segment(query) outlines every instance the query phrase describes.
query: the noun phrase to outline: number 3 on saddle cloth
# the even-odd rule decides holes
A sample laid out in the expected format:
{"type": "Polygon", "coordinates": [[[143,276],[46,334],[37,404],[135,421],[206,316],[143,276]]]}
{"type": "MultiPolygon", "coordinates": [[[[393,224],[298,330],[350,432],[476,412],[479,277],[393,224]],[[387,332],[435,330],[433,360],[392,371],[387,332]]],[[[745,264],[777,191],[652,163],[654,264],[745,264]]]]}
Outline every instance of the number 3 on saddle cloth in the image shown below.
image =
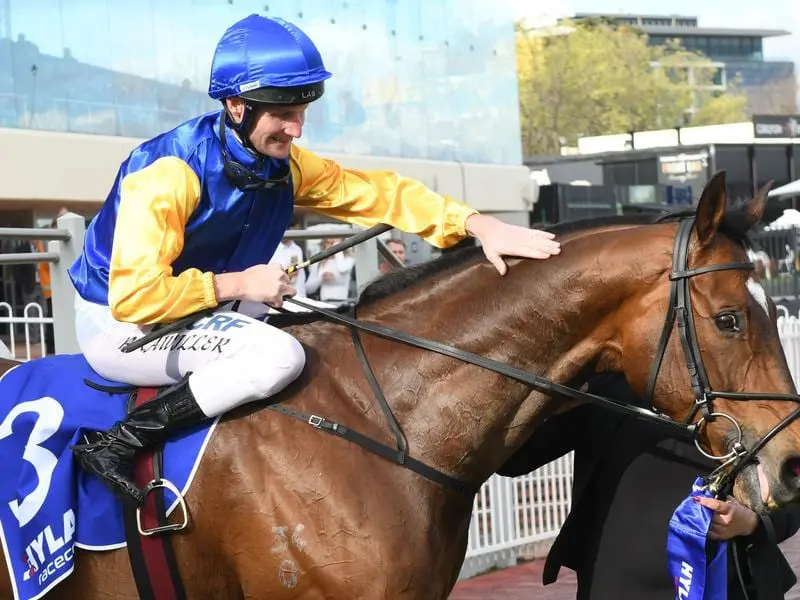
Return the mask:
{"type": "MultiPolygon", "coordinates": [[[[87,551],[105,551],[129,546],[132,565],[136,571],[136,562],[149,560],[133,549],[142,547],[142,542],[159,536],[140,537],[139,533],[150,534],[159,524],[156,508],[160,505],[168,515],[182,503],[217,420],[182,433],[163,446],[163,471],[155,473],[181,493],[181,499],[169,489],[160,487],[148,496],[140,516],[135,509],[127,508],[94,476],[83,471],[73,458],[72,446],[80,442],[84,431],[106,430],[125,415],[131,395],[129,387],[105,379],[92,370],[82,355],[60,355],[15,366],[0,379],[0,540],[11,576],[15,600],[28,600],[43,595],[73,571],[75,547],[87,551]],[[127,544],[126,532],[137,537],[131,545],[127,544]],[[100,385],[105,391],[88,386],[85,381],[100,385]]],[[[136,477],[143,486],[154,478],[152,469],[146,475],[139,464],[136,477]]],[[[145,592],[137,575],[140,596],[156,597],[153,591],[145,592]]],[[[155,390],[142,390],[139,395],[152,397],[155,390]]],[[[154,573],[158,568],[141,564],[154,573]]],[[[179,598],[182,589],[170,595],[179,598]]]]}

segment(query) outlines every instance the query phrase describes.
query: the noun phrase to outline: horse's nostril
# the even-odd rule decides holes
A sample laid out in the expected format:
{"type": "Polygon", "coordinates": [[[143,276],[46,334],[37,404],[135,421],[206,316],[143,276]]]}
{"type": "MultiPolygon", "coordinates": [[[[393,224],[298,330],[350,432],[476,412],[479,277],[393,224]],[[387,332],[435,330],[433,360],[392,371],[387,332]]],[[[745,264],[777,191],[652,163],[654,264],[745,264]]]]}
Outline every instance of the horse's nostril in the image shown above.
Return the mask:
{"type": "Polygon", "coordinates": [[[800,457],[794,457],[787,460],[784,465],[784,469],[789,473],[794,476],[800,476],[800,457]]]}
{"type": "Polygon", "coordinates": [[[794,455],[784,460],[784,461],[781,467],[781,478],[785,483],[794,482],[795,486],[800,487],[797,485],[800,478],[800,456],[794,455]]]}

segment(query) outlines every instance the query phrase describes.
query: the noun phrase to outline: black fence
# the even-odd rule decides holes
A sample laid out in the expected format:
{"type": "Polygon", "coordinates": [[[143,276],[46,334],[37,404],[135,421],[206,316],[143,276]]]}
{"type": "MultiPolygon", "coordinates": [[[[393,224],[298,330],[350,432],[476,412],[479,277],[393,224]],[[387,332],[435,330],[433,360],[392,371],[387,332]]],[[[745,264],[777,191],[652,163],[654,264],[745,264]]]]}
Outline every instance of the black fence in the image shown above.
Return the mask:
{"type": "Polygon", "coordinates": [[[538,201],[531,214],[531,225],[549,224],[610,215],[619,215],[644,212],[655,213],[685,209],[694,205],[690,186],[643,185],[639,186],[607,185],[603,186],[594,185],[590,186],[559,184],[552,184],[540,187],[538,201]]]}
{"type": "Polygon", "coordinates": [[[531,214],[531,224],[538,223],[550,224],[581,219],[618,214],[616,197],[613,189],[609,186],[589,186],[554,184],[540,187],[538,202],[531,214]]]}
{"type": "MultiPolygon", "coordinates": [[[[683,209],[691,205],[691,197],[685,198],[679,195],[670,199],[668,186],[584,186],[556,184],[541,187],[538,203],[530,213],[530,225],[534,227],[566,221],[609,215],[648,212],[656,213],[683,209]]],[[[752,249],[751,258],[756,264],[756,274],[768,294],[777,301],[800,304],[800,225],[781,228],[760,229],[751,233],[752,249]]],[[[774,214],[770,220],[780,215],[774,214]]]]}

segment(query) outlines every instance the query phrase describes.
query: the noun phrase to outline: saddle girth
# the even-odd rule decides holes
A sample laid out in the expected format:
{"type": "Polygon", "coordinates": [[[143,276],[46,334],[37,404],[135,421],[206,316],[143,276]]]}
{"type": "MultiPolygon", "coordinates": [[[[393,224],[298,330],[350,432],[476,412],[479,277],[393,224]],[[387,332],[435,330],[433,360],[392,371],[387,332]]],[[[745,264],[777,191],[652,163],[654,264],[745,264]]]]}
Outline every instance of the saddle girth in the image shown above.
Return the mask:
{"type": "MultiPolygon", "coordinates": [[[[186,600],[186,594],[182,582],[169,535],[164,532],[141,534],[142,529],[146,532],[168,527],[164,487],[153,488],[145,497],[143,506],[138,507],[128,504],[123,507],[123,516],[129,559],[140,600],[186,600]]],[[[153,482],[161,481],[163,473],[163,457],[162,446],[158,446],[150,450],[145,450],[137,457],[135,465],[136,484],[141,488],[145,488],[153,482]]],[[[152,400],[158,393],[158,388],[139,388],[131,392],[126,410],[130,412],[134,408],[152,400]]]]}

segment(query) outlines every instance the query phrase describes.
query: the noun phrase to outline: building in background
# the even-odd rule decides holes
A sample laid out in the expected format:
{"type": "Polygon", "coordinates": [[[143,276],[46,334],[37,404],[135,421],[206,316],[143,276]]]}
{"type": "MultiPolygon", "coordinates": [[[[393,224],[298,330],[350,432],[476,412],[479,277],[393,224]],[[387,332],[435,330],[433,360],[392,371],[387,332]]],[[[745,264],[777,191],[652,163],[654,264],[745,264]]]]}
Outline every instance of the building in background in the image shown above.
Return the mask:
{"type": "Polygon", "coordinates": [[[327,84],[325,99],[310,109],[304,142],[315,151],[499,164],[520,164],[520,152],[513,14],[506,1],[487,3],[480,0],[397,1],[393,0],[330,2],[323,0],[257,2],[237,0],[178,0],[166,3],[100,2],[89,0],[18,2],[0,0],[0,127],[17,128],[147,138],[196,115],[220,107],[206,95],[210,64],[216,42],[229,24],[251,13],[282,17],[299,25],[315,40],[333,77],[327,84]]]}
{"type": "MultiPolygon", "coordinates": [[[[532,219],[551,222],[577,218],[634,211],[690,208],[695,205],[707,183],[716,171],[725,170],[729,201],[734,203],[751,198],[768,182],[774,189],[800,178],[800,115],[755,115],[750,122],[646,131],[579,138],[575,153],[569,156],[531,157],[526,160],[542,189],[532,219]]],[[[769,199],[763,221],[768,223],[776,219],[788,208],[800,208],[800,198],[769,199]]]]}
{"type": "Polygon", "coordinates": [[[671,40],[678,40],[686,49],[700,52],[709,58],[717,69],[714,81],[722,89],[736,76],[741,77],[741,84],[748,96],[750,113],[796,113],[797,88],[794,62],[779,60],[765,60],[763,49],[765,39],[787,35],[789,31],[777,30],[700,27],[696,17],[602,13],[577,13],[572,19],[576,21],[595,20],[632,26],[647,34],[649,43],[653,45],[665,45],[671,40]]]}
{"type": "Polygon", "coordinates": [[[353,167],[393,169],[424,181],[434,189],[476,202],[493,195],[492,205],[475,206],[483,210],[506,211],[523,205],[518,182],[527,185],[527,172],[522,165],[518,103],[513,5],[507,0],[489,4],[480,0],[383,0],[330,3],[323,0],[256,2],[249,0],[179,0],[169,3],[97,2],[93,0],[38,0],[34,2],[0,1],[0,155],[12,158],[0,183],[0,222],[9,210],[34,211],[34,218],[50,219],[61,206],[92,212],[103,200],[119,164],[137,143],[204,112],[222,108],[206,94],[214,48],[225,29],[238,19],[253,13],[285,18],[303,28],[314,39],[333,78],[326,82],[325,98],[310,107],[301,145],[353,167]],[[476,180],[490,180],[484,173],[472,177],[470,165],[496,165],[501,170],[493,178],[516,181],[513,195],[492,188],[474,189],[476,180]],[[47,173],[33,170],[33,164],[47,165],[47,173]]]}

